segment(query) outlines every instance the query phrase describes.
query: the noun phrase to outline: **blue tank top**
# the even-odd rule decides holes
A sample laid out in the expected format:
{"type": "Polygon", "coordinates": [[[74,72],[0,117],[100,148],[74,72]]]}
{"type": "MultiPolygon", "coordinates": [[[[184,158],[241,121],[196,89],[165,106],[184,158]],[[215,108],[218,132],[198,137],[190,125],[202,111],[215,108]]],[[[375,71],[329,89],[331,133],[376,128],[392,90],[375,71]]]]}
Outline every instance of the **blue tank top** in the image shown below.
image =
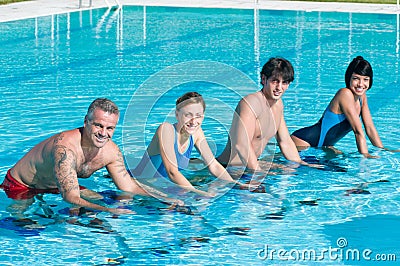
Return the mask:
{"type": "MultiPolygon", "coordinates": [[[[349,122],[346,118],[345,114],[336,114],[331,111],[328,106],[325,111],[319,122],[321,123],[321,128],[319,140],[318,147],[328,146],[332,146],[349,133],[352,129],[352,128],[349,122]]],[[[362,106],[362,101],[360,97],[360,106],[362,106]]]]}
{"type": "MultiPolygon", "coordinates": [[[[331,111],[328,106],[325,110],[322,116],[318,122],[314,125],[297,130],[291,134],[309,143],[313,147],[333,146],[341,139],[352,130],[351,126],[349,122],[346,118],[345,114],[336,114],[331,111]]],[[[360,106],[362,106],[362,102],[360,97],[360,106]]]]}
{"type": "MultiPolygon", "coordinates": [[[[142,159],[135,169],[132,171],[134,176],[141,176],[145,177],[146,173],[155,177],[164,177],[169,178],[167,173],[160,154],[149,156],[147,150],[142,159]],[[154,169],[156,170],[154,174],[154,169]]],[[[194,145],[193,137],[190,135],[188,146],[184,152],[180,154],[178,147],[177,133],[175,129],[174,147],[178,168],[180,170],[186,169],[188,167],[190,158],[194,145]]],[[[175,128],[175,123],[173,127],[175,128]]]]}

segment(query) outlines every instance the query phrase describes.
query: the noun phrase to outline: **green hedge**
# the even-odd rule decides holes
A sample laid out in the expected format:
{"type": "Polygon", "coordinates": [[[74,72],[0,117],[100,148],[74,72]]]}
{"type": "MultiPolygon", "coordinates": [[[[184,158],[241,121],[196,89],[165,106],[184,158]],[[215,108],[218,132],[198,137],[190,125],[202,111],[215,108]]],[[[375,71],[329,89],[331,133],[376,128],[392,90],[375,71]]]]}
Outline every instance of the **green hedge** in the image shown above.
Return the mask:
{"type": "Polygon", "coordinates": [[[0,5],[12,3],[17,2],[28,1],[26,0],[0,0],[0,5]]]}

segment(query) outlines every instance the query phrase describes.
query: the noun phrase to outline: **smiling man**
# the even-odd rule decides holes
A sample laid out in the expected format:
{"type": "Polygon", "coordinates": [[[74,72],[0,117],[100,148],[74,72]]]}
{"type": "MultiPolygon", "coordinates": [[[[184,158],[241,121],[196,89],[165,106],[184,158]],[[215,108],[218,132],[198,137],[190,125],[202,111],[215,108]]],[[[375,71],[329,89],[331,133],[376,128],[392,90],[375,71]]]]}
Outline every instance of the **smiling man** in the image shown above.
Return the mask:
{"type": "Polygon", "coordinates": [[[10,198],[21,200],[32,199],[36,194],[47,193],[61,193],[64,200],[72,204],[98,210],[111,212],[119,214],[131,212],[124,209],[116,209],[104,207],[90,202],[82,198],[81,194],[88,190],[78,185],[78,178],[87,178],[101,168],[106,167],[115,184],[119,189],[136,194],[147,194],[127,172],[121,151],[111,139],[114,133],[119,117],[119,109],[110,99],[98,98],[91,103],[86,114],[83,127],[59,133],[43,141],[34,147],[8,171],[4,181],[1,186],[10,198]]]}
{"type": "Polygon", "coordinates": [[[254,93],[248,95],[241,99],[237,106],[234,114],[227,144],[224,150],[218,158],[222,165],[238,165],[247,167],[247,169],[255,171],[268,171],[271,165],[265,161],[258,160],[265,148],[271,138],[275,136],[281,150],[286,159],[300,163],[307,164],[301,160],[296,147],[290,136],[285,121],[283,113],[284,106],[281,98],[288,88],[290,83],[294,80],[294,71],[290,62],[283,58],[270,58],[268,62],[263,66],[261,73],[261,79],[262,89],[254,93]]]}

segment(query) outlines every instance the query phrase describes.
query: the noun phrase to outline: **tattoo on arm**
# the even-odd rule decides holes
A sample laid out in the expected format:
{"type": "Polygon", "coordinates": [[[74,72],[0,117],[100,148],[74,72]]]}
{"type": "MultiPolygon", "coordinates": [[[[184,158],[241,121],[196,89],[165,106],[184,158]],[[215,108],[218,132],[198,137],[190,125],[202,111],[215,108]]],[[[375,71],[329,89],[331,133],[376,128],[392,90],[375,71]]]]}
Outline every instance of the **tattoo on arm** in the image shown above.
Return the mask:
{"type": "Polygon", "coordinates": [[[63,140],[64,136],[64,133],[61,133],[59,134],[55,137],[54,142],[55,147],[57,147],[58,143],[63,140]]]}
{"type": "Polygon", "coordinates": [[[122,153],[119,148],[117,151],[116,168],[116,174],[117,172],[118,176],[121,176],[125,178],[128,177],[130,178],[129,173],[127,171],[123,157],[122,153]]]}
{"type": "Polygon", "coordinates": [[[65,146],[61,145],[56,145],[54,151],[54,169],[55,175],[59,185],[60,191],[64,195],[73,190],[79,190],[79,185],[77,179],[76,167],[77,165],[76,160],[76,156],[73,151],[65,146]]]}

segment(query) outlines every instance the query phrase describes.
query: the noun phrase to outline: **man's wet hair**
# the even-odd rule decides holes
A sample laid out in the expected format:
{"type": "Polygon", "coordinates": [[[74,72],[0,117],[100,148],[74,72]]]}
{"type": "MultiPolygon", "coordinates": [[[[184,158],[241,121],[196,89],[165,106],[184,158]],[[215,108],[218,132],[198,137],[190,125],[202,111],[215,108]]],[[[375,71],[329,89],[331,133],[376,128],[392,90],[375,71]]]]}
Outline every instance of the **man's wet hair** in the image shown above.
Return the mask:
{"type": "Polygon", "coordinates": [[[293,81],[294,79],[294,70],[292,64],[287,60],[281,57],[272,57],[265,63],[260,73],[261,75],[261,81],[262,79],[262,75],[265,75],[268,80],[271,77],[277,77],[277,78],[281,77],[283,81],[289,82],[289,83],[293,81]]]}
{"type": "Polygon", "coordinates": [[[86,116],[85,115],[85,120],[91,121],[93,117],[93,114],[96,109],[99,109],[110,114],[114,114],[119,116],[119,110],[117,106],[114,102],[109,99],[105,98],[97,98],[89,105],[86,116]]]}

